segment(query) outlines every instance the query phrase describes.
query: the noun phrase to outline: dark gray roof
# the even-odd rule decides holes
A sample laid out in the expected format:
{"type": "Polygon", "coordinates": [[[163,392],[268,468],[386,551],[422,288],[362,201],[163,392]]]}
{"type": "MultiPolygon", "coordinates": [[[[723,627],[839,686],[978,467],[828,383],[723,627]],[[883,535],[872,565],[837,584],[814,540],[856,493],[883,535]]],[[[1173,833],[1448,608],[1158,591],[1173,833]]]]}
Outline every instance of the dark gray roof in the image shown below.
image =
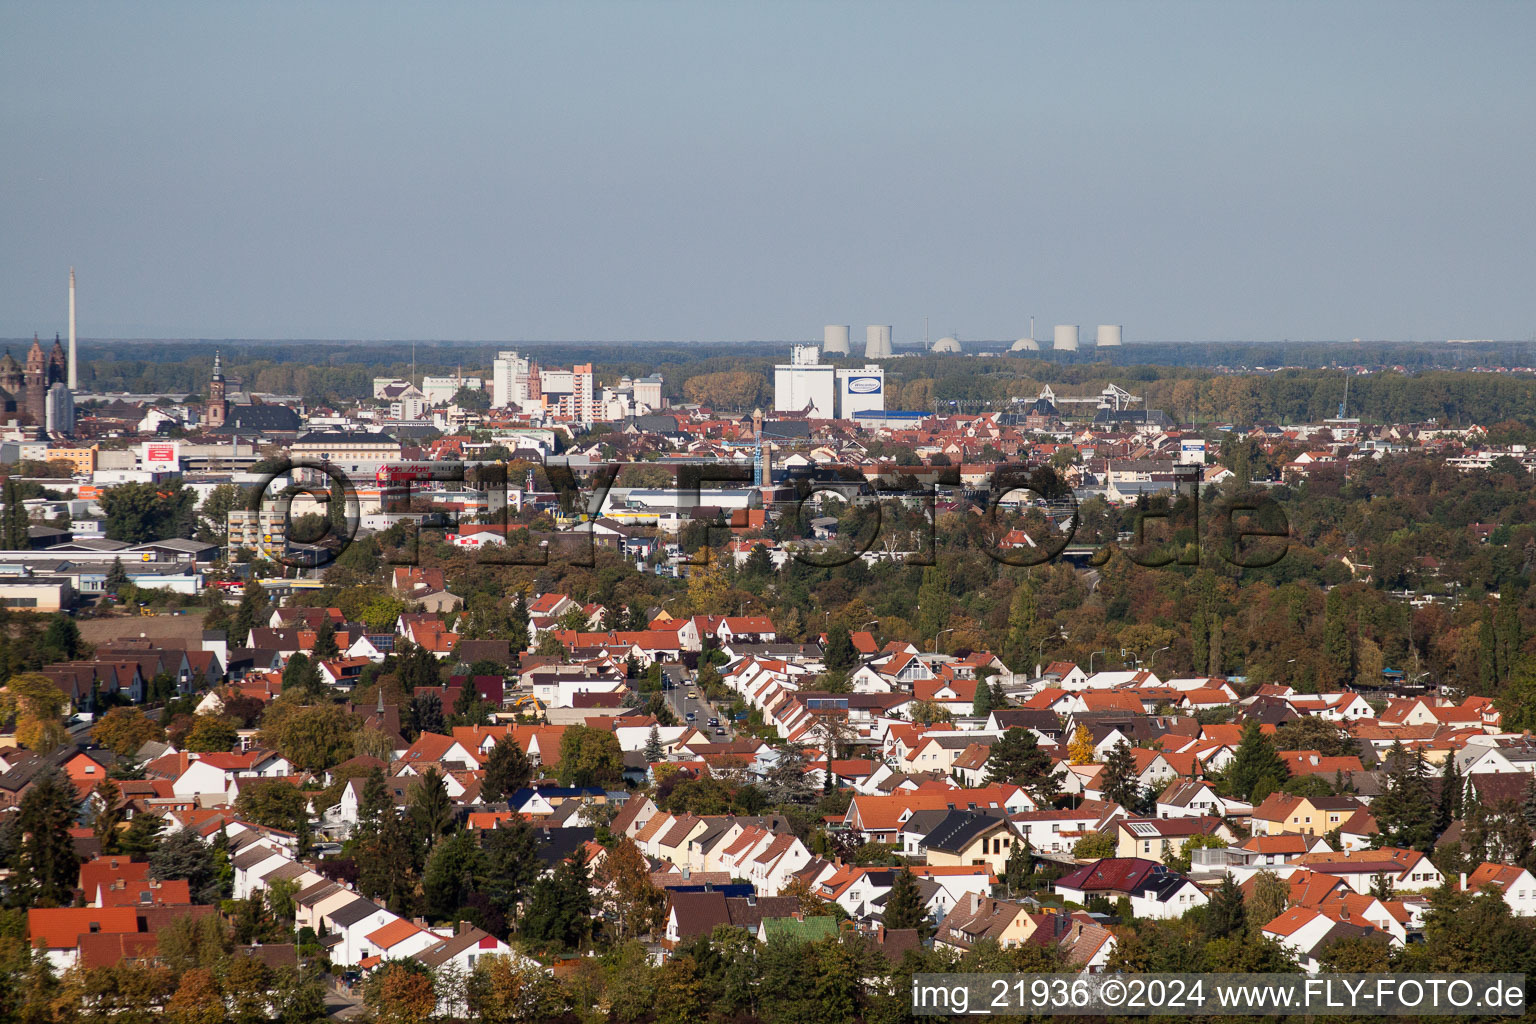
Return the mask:
{"type": "Polygon", "coordinates": [[[332,925],[339,929],[345,928],[362,920],[380,909],[376,904],[365,898],[359,897],[352,902],[345,905],[328,916],[332,925]]]}
{"type": "Polygon", "coordinates": [[[302,426],[301,419],[295,411],[283,405],[260,404],[231,405],[226,416],[225,429],[231,431],[262,431],[297,432],[302,426]]]}
{"type": "Polygon", "coordinates": [[[922,845],[929,849],[952,853],[959,853],[978,836],[1000,825],[1006,828],[1006,822],[1000,812],[996,814],[981,811],[955,810],[947,814],[925,837],[922,845]]]}
{"type": "Polygon", "coordinates": [[[382,432],[350,431],[311,431],[298,438],[295,443],[300,444],[363,444],[367,443],[388,444],[398,444],[397,440],[390,435],[382,432]]]}

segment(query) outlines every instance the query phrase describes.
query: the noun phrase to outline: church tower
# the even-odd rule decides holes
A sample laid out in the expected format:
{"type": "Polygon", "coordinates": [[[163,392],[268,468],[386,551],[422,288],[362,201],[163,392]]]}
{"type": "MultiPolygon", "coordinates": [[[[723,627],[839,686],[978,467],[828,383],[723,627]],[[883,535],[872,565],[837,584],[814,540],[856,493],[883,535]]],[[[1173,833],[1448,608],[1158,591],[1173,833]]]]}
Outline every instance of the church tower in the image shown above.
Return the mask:
{"type": "Polygon", "coordinates": [[[68,362],[60,337],[56,334],[55,341],[48,355],[47,368],[47,385],[67,382],[68,376],[68,362]]]}
{"type": "Polygon", "coordinates": [[[47,361],[44,351],[36,335],[28,353],[25,366],[25,408],[27,421],[40,427],[46,420],[47,361]]]}
{"type": "Polygon", "coordinates": [[[207,401],[204,408],[203,425],[210,428],[222,428],[226,422],[228,406],[226,395],[226,383],[222,373],[220,352],[216,351],[211,378],[209,384],[207,401]]]}

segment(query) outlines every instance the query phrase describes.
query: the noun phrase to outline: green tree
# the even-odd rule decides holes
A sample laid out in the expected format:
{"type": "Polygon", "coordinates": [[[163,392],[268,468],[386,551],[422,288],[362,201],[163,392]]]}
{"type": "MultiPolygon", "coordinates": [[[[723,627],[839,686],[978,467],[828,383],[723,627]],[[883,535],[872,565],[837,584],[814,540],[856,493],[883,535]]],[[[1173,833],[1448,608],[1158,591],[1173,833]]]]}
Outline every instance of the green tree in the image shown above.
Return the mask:
{"type": "Polygon", "coordinates": [[[325,771],[351,757],[360,720],[338,704],[325,704],[309,706],[295,704],[285,695],[268,708],[258,737],[263,746],[277,751],[298,768],[311,771],[325,771]]]}
{"type": "Polygon", "coordinates": [[[1034,860],[1028,843],[1019,837],[1014,843],[1005,864],[1004,881],[1011,895],[1023,890],[1027,886],[1029,875],[1034,871],[1034,860]]]}
{"type": "Polygon", "coordinates": [[[1272,872],[1263,871],[1256,876],[1245,912],[1248,921],[1254,929],[1261,928],[1282,914],[1287,908],[1289,903],[1290,885],[1272,872]]]}
{"type": "Polygon", "coordinates": [[[410,916],[415,904],[416,872],[420,861],[421,847],[413,834],[411,825],[391,811],[383,815],[376,830],[366,834],[359,846],[357,861],[359,869],[358,890],[367,897],[385,900],[388,909],[397,915],[410,916]]]}
{"type": "Polygon", "coordinates": [[[1289,768],[1278,755],[1269,737],[1262,733],[1259,722],[1254,718],[1245,723],[1240,744],[1221,779],[1230,795],[1257,802],[1265,795],[1279,789],[1289,777],[1289,768]]]}
{"type": "Polygon", "coordinates": [[[430,849],[440,837],[450,833],[455,823],[453,803],[448,795],[444,778],[435,768],[429,767],[410,787],[408,809],[414,832],[423,849],[430,849]]]}
{"type": "Polygon", "coordinates": [[[159,845],[161,833],[165,826],[165,818],[142,810],[130,820],[128,829],[122,833],[119,846],[122,853],[134,857],[145,857],[159,845]]]}
{"type": "Polygon", "coordinates": [[[422,733],[445,734],[447,727],[443,712],[441,699],[438,694],[429,692],[413,697],[408,705],[406,726],[408,737],[413,739],[422,733]]]}
{"type": "Polygon", "coordinates": [[[309,820],[309,801],[297,787],[285,779],[258,779],[243,785],[235,804],[236,810],[244,817],[259,824],[296,833],[300,831],[309,820]]]}
{"type": "Polygon", "coordinates": [[[92,829],[105,854],[112,854],[117,851],[119,840],[119,828],[126,818],[126,810],[122,804],[122,796],[120,788],[110,779],[105,779],[94,788],[93,794],[99,805],[92,823],[92,829]]]}
{"type": "Polygon", "coordinates": [[[949,579],[941,566],[929,566],[923,570],[922,581],[918,593],[918,616],[917,623],[920,633],[919,644],[936,643],[938,633],[947,627],[950,618],[953,601],[949,588],[949,579]]]}
{"type": "Polygon", "coordinates": [[[1422,753],[1410,754],[1396,741],[1387,756],[1388,774],[1385,790],[1372,802],[1372,812],[1380,830],[1372,841],[1379,845],[1407,848],[1428,852],[1434,840],[1436,809],[1428,784],[1422,753]]]}
{"type": "Polygon", "coordinates": [[[231,647],[239,646],[245,644],[252,628],[264,625],[270,611],[270,606],[264,590],[259,581],[253,578],[245,584],[241,600],[231,621],[228,633],[228,640],[231,647]]]}
{"type": "Polygon", "coordinates": [[[85,650],[78,625],[72,616],[61,614],[56,614],[50,617],[49,624],[42,637],[43,657],[48,662],[73,660],[83,655],[85,650]]]}
{"type": "Polygon", "coordinates": [[[328,688],[315,661],[301,651],[292,654],[284,668],[282,680],[282,693],[287,694],[292,693],[311,700],[323,699],[329,696],[328,688]]]}
{"type": "Polygon", "coordinates": [[[542,868],[537,856],[537,839],[533,829],[525,821],[516,821],[482,834],[481,843],[485,872],[484,891],[493,906],[510,919],[518,905],[529,893],[542,868]]]}
{"type": "Polygon", "coordinates": [[[229,513],[243,506],[243,496],[240,486],[230,483],[216,485],[203,500],[197,511],[202,527],[199,532],[205,539],[221,543],[226,541],[228,533],[228,519],[229,513]]]}
{"type": "Polygon", "coordinates": [[[1030,730],[1019,728],[1010,728],[992,744],[986,764],[988,779],[1022,786],[1039,804],[1049,805],[1059,793],[1059,779],[1055,776],[1051,757],[1039,747],[1038,740],[1030,730]]]}
{"type": "Polygon", "coordinates": [[[1040,643],[1037,598],[1034,586],[1026,577],[1015,589],[1008,613],[1008,632],[1005,644],[1005,659],[1010,667],[1017,671],[1030,671],[1032,657],[1040,653],[1035,644],[1040,643]]]}
{"type": "Polygon", "coordinates": [[[177,477],[167,483],[128,483],[106,488],[98,499],[105,514],[105,534],[110,539],[135,544],[191,535],[196,494],[183,486],[177,477]]]}
{"type": "Polygon", "coordinates": [[[1102,773],[1100,787],[1105,799],[1129,809],[1133,808],[1139,800],[1140,792],[1134,753],[1128,741],[1122,740],[1111,749],[1105,760],[1105,766],[1102,773]]]}
{"type": "Polygon", "coordinates": [[[1345,595],[1343,590],[1336,588],[1329,592],[1325,604],[1322,650],[1326,669],[1325,682],[1331,685],[1343,684],[1354,678],[1355,670],[1353,645],[1344,602],[1345,595]]]}
{"type": "Polygon", "coordinates": [[[74,789],[61,772],[54,770],[40,776],[22,798],[15,826],[20,837],[10,861],[15,874],[12,882],[13,894],[23,906],[46,907],[70,905],[80,864],[69,829],[74,825],[77,801],[74,789]]]}
{"type": "Polygon", "coordinates": [[[149,855],[149,875],[158,880],[185,879],[195,899],[199,902],[213,902],[227,894],[221,893],[217,867],[213,849],[191,828],[182,828],[164,838],[149,855]]]}
{"type": "Polygon", "coordinates": [[[216,715],[197,715],[192,727],[183,738],[182,745],[186,750],[201,753],[225,753],[230,751],[238,740],[238,733],[234,724],[224,717],[216,715]]]}
{"type": "Polygon", "coordinates": [[[617,786],[622,783],[623,757],[616,734],[610,731],[578,725],[568,726],[562,736],[560,750],[559,777],[564,785],[582,787],[598,786],[611,787],[617,786]]]}
{"type": "Polygon", "coordinates": [[[496,742],[486,760],[481,792],[482,799],[488,803],[500,802],[526,786],[533,776],[532,764],[520,746],[509,734],[496,742]]]}
{"type": "Polygon", "coordinates": [[[915,876],[909,866],[903,866],[896,875],[884,909],[883,922],[887,929],[926,928],[928,917],[915,876]]]}
{"type": "Polygon", "coordinates": [[[654,763],[661,761],[665,755],[665,751],[659,735],[658,727],[653,724],[648,735],[647,741],[643,754],[647,762],[654,763]]]}
{"type": "Polygon", "coordinates": [[[7,476],[3,486],[3,494],[0,498],[4,506],[0,514],[0,546],[7,550],[29,550],[31,546],[28,532],[30,521],[16,482],[12,477],[7,476]]]}
{"type": "Polygon", "coordinates": [[[1441,786],[1436,810],[1435,829],[1437,835],[1444,832],[1452,822],[1461,819],[1463,799],[1464,784],[1454,750],[1446,757],[1441,777],[1441,786]]]}
{"type": "Polygon", "coordinates": [[[1243,893],[1229,874],[1212,894],[1206,910],[1205,921],[1206,936],[1211,939],[1218,939],[1230,936],[1243,936],[1248,928],[1243,893]]]}
{"type": "Polygon", "coordinates": [[[856,665],[857,655],[847,628],[840,624],[835,624],[827,632],[827,644],[823,652],[823,659],[827,669],[833,671],[844,672],[856,665]]]}
{"type": "Polygon", "coordinates": [[[529,615],[524,593],[519,590],[515,596],[507,620],[506,629],[510,647],[513,652],[520,652],[527,649],[529,634],[529,615]]]}
{"type": "Polygon", "coordinates": [[[121,596],[127,588],[131,585],[131,581],[123,565],[120,557],[115,557],[103,581],[103,590],[114,596],[121,596]]]}
{"type": "Polygon", "coordinates": [[[337,644],[335,626],[331,619],[327,616],[316,630],[316,637],[313,649],[313,656],[317,660],[336,658],[340,652],[337,644]]]}
{"type": "Polygon", "coordinates": [[[581,949],[590,933],[592,923],[590,881],[582,852],[578,851],[561,862],[553,873],[534,884],[529,907],[523,921],[521,932],[524,939],[538,947],[571,950],[581,949]]]}
{"type": "Polygon", "coordinates": [[[473,831],[462,830],[438,842],[428,859],[422,881],[425,906],[428,914],[438,919],[449,920],[459,913],[470,895],[477,890],[479,878],[482,872],[481,853],[473,831]]]}

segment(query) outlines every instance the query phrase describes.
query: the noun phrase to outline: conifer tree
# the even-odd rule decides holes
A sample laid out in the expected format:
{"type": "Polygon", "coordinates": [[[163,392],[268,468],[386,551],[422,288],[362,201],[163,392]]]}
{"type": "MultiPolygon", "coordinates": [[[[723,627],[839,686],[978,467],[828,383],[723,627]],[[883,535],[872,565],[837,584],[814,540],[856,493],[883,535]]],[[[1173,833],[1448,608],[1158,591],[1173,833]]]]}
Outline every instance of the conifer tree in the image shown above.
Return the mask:
{"type": "Polygon", "coordinates": [[[884,909],[883,922],[887,929],[922,928],[927,918],[915,876],[909,866],[904,866],[896,875],[884,909]]]}
{"type": "Polygon", "coordinates": [[[1100,788],[1106,800],[1130,809],[1137,803],[1140,795],[1134,755],[1130,744],[1123,739],[1111,749],[1105,761],[1100,788]]]}
{"type": "Polygon", "coordinates": [[[485,774],[482,783],[482,800],[488,803],[497,802],[507,798],[527,785],[533,774],[532,764],[518,743],[509,735],[499,740],[492,748],[486,762],[485,774]]]}
{"type": "Polygon", "coordinates": [[[1267,795],[1280,788],[1289,776],[1289,769],[1276,752],[1270,738],[1262,733],[1259,722],[1254,718],[1245,723],[1240,744],[1224,774],[1224,781],[1232,796],[1247,800],[1255,800],[1255,794],[1267,795]]]}
{"type": "Polygon", "coordinates": [[[1460,819],[1462,812],[1462,791],[1464,785],[1454,751],[1446,758],[1441,777],[1441,784],[1435,824],[1437,834],[1444,832],[1452,822],[1460,819]]]}
{"type": "Polygon", "coordinates": [[[46,907],[70,906],[79,871],[79,861],[69,829],[74,824],[75,790],[56,769],[47,773],[37,780],[22,798],[16,823],[21,838],[13,854],[12,866],[16,873],[13,883],[25,894],[26,905],[46,907]]]}

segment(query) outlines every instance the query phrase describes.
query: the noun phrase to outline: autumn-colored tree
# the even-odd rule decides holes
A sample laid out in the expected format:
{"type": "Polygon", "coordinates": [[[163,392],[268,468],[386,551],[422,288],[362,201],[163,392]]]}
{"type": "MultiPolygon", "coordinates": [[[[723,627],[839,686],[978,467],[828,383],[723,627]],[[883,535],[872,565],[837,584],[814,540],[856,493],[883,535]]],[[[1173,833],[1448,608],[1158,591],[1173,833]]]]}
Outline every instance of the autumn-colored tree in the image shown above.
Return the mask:
{"type": "Polygon", "coordinates": [[[684,395],[690,402],[715,408],[745,411],[760,403],[767,388],[767,380],[762,374],[745,371],[724,371],[693,375],[683,385],[684,395]]]}
{"type": "Polygon", "coordinates": [[[1095,744],[1091,734],[1086,725],[1079,723],[1068,746],[1071,765],[1085,765],[1093,763],[1096,755],[1095,744]]]}
{"type": "Polygon", "coordinates": [[[183,747],[188,751],[202,753],[222,753],[230,751],[238,738],[237,730],[233,722],[221,716],[213,715],[196,715],[194,724],[183,739],[183,747]]]}
{"type": "Polygon", "coordinates": [[[778,895],[796,900],[799,911],[804,916],[829,916],[834,914],[830,904],[815,891],[810,882],[803,878],[797,876],[783,888],[778,895]]]}
{"type": "Polygon", "coordinates": [[[687,582],[688,602],[696,614],[720,615],[726,610],[724,606],[730,587],[723,560],[718,552],[712,552],[707,565],[690,567],[687,582]]]}
{"type": "Polygon", "coordinates": [[[624,836],[607,854],[596,873],[596,881],[603,887],[600,903],[617,924],[619,939],[642,936],[661,924],[667,901],[666,893],[651,881],[649,867],[633,841],[624,836]]]}
{"type": "Polygon", "coordinates": [[[391,963],[384,969],[378,988],[378,1020],[384,1024],[416,1024],[429,1018],[435,1009],[437,1001],[431,976],[425,971],[412,969],[402,964],[391,963]]]}
{"type": "Polygon", "coordinates": [[[470,1019],[496,1024],[530,1024],[559,1017],[563,1008],[559,986],[537,963],[504,955],[488,954],[478,958],[466,985],[466,998],[470,1019]]]}
{"type": "Polygon", "coordinates": [[[69,706],[68,700],[49,677],[36,672],[27,672],[11,677],[2,696],[6,717],[15,717],[17,742],[31,750],[44,753],[55,749],[67,741],[69,735],[62,719],[69,706]]]}
{"type": "Polygon", "coordinates": [[[226,1018],[226,1011],[222,995],[211,971],[205,968],[194,968],[183,973],[175,992],[165,1006],[163,1017],[170,1024],[223,1024],[226,1018]]]}
{"type": "Polygon", "coordinates": [[[132,756],[145,742],[164,740],[165,730],[153,719],[137,708],[117,706],[110,709],[92,727],[91,734],[97,744],[110,750],[122,757],[132,756]]]}

